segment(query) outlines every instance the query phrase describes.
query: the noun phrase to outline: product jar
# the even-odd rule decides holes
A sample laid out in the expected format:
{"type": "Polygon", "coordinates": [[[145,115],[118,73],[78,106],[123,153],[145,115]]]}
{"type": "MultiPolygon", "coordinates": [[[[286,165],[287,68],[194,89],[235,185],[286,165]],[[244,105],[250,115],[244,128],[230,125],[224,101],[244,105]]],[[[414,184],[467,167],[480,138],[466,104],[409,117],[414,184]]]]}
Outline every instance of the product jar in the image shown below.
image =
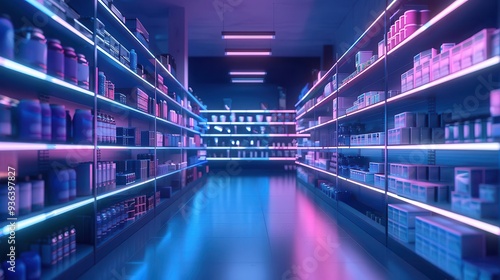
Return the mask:
{"type": "Polygon", "coordinates": [[[64,50],[62,46],[60,41],[56,39],[49,39],[47,42],[48,51],[47,54],[47,72],[48,74],[60,79],[64,79],[65,70],[64,69],[65,63],[64,50]]]}
{"type": "Polygon", "coordinates": [[[48,103],[41,103],[42,124],[42,139],[45,141],[51,141],[52,139],[52,121],[50,104],[48,103]]]}
{"type": "Polygon", "coordinates": [[[77,144],[92,144],[93,130],[93,118],[91,110],[81,109],[76,109],[73,120],[73,130],[74,142],[77,144]]]}
{"type": "Polygon", "coordinates": [[[4,98],[0,95],[0,138],[13,136],[12,135],[12,106],[11,102],[8,98],[4,98]]]}
{"type": "Polygon", "coordinates": [[[42,124],[41,105],[39,100],[33,99],[25,99],[20,101],[17,108],[17,123],[18,135],[20,140],[33,141],[40,141],[42,138],[42,124]]]}
{"type": "Polygon", "coordinates": [[[74,49],[70,47],[65,47],[64,50],[64,55],[65,57],[64,62],[65,80],[70,83],[76,85],[78,84],[77,73],[78,65],[77,67],[78,61],[77,56],[74,49]]]}
{"type": "Polygon", "coordinates": [[[0,14],[0,56],[12,60],[14,57],[14,31],[12,23],[9,16],[4,14],[0,14]]]}
{"type": "Polygon", "coordinates": [[[42,175],[38,175],[37,177],[32,179],[31,184],[32,182],[32,211],[36,211],[40,210],[44,208],[45,196],[45,182],[42,177],[42,175]]]}
{"type": "Polygon", "coordinates": [[[88,90],[89,88],[89,66],[88,62],[83,54],[77,54],[78,60],[77,74],[78,86],[80,86],[80,87],[88,90]]]}
{"type": "Polygon", "coordinates": [[[73,200],[76,198],[77,190],[77,175],[75,170],[73,169],[69,169],[67,170],[69,177],[69,200],[73,200]]]}
{"type": "Polygon", "coordinates": [[[44,73],[48,72],[47,71],[47,48],[46,39],[44,35],[42,30],[37,28],[31,27],[25,27],[18,30],[18,43],[17,41],[18,49],[17,56],[16,56],[20,63],[33,68],[44,73]]]}
{"type": "Polygon", "coordinates": [[[29,180],[23,181],[19,180],[17,184],[17,188],[19,189],[19,205],[16,207],[19,207],[19,214],[21,215],[25,215],[30,213],[32,209],[32,184],[29,180]]]}
{"type": "Polygon", "coordinates": [[[57,204],[64,203],[69,201],[69,173],[65,169],[60,171],[54,171],[50,172],[49,181],[49,197],[51,201],[51,204],[55,205],[57,204]]]}

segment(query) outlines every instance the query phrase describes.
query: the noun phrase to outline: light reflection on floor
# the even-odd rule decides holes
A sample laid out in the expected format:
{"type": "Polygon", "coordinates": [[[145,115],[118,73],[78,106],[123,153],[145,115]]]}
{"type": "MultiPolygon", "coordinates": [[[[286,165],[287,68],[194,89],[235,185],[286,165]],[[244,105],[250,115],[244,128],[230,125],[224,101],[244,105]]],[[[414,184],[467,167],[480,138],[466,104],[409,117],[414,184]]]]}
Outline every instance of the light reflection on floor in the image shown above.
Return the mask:
{"type": "MultiPolygon", "coordinates": [[[[152,279],[185,280],[189,279],[240,280],[295,279],[424,279],[410,267],[406,268],[399,265],[396,271],[385,268],[370,255],[343,229],[339,227],[333,214],[324,212],[327,207],[302,186],[296,186],[294,175],[279,175],[277,176],[241,176],[228,178],[224,183],[209,180],[206,186],[199,192],[152,237],[144,248],[133,253],[119,248],[82,277],[82,279],[152,279]],[[115,255],[125,253],[133,255],[127,261],[117,266],[115,255]],[[115,268],[111,273],[103,268],[112,263],[115,268]]],[[[389,258],[384,250],[381,257],[389,258]]],[[[390,259],[384,263],[392,263],[390,259]]]]}

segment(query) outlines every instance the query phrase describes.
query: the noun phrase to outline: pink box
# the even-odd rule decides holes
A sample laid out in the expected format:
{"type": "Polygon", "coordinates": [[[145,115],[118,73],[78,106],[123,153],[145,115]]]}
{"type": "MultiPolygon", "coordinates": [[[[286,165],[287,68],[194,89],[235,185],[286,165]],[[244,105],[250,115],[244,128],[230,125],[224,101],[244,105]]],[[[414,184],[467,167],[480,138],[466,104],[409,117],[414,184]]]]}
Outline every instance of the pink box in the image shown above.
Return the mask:
{"type": "Polygon", "coordinates": [[[404,92],[408,90],[407,87],[406,78],[407,80],[407,72],[406,72],[401,75],[401,91],[404,92]]]}
{"type": "Polygon", "coordinates": [[[409,10],[404,13],[405,19],[405,26],[412,24],[418,24],[418,11],[416,10],[409,10]]]}
{"type": "Polygon", "coordinates": [[[431,80],[431,61],[425,61],[422,65],[422,74],[421,72],[422,78],[422,85],[429,83],[431,80]]]}
{"type": "Polygon", "coordinates": [[[440,63],[440,73],[441,77],[444,77],[450,74],[450,50],[449,50],[442,52],[440,55],[441,58],[440,63]]]}
{"type": "Polygon", "coordinates": [[[379,58],[383,56],[385,53],[385,40],[383,40],[378,43],[378,56],[379,58]]]}
{"type": "Polygon", "coordinates": [[[473,38],[470,38],[461,43],[462,49],[461,54],[462,52],[461,59],[461,69],[465,69],[473,65],[473,49],[474,43],[473,38]]]}
{"type": "Polygon", "coordinates": [[[491,51],[491,39],[492,35],[495,30],[496,29],[490,28],[488,29],[484,29],[474,35],[473,38],[474,43],[473,44],[473,64],[476,64],[486,60],[489,56],[491,51]]]}
{"type": "Polygon", "coordinates": [[[400,16],[398,20],[399,20],[399,30],[400,30],[404,29],[405,23],[405,18],[404,14],[400,16]]]}
{"type": "Polygon", "coordinates": [[[400,36],[400,41],[402,42],[406,39],[405,34],[405,29],[403,28],[401,29],[400,30],[400,34],[399,32],[400,36]]]}
{"type": "Polygon", "coordinates": [[[438,55],[432,58],[431,67],[431,80],[433,81],[438,79],[441,77],[440,74],[440,55],[438,55]]]}
{"type": "Polygon", "coordinates": [[[408,90],[410,90],[414,88],[415,87],[414,82],[414,69],[410,69],[407,73],[406,81],[407,89],[408,90]]]}
{"type": "Polygon", "coordinates": [[[460,71],[461,69],[461,63],[462,49],[462,45],[460,44],[458,45],[457,45],[451,49],[450,69],[450,73],[454,73],[460,71]]]}
{"type": "Polygon", "coordinates": [[[422,79],[422,65],[421,65],[414,67],[414,82],[413,82],[415,89],[423,84],[422,79]]]}
{"type": "Polygon", "coordinates": [[[392,25],[391,26],[390,30],[392,34],[393,36],[396,32],[396,25],[394,24],[392,25]]]}
{"type": "Polygon", "coordinates": [[[395,26],[395,32],[398,33],[399,33],[399,32],[401,28],[401,26],[400,19],[399,19],[397,20],[396,20],[394,24],[395,26]]]}
{"type": "Polygon", "coordinates": [[[491,55],[492,57],[500,55],[500,29],[496,29],[491,35],[491,55]]]}
{"type": "Polygon", "coordinates": [[[408,24],[406,25],[405,26],[405,36],[403,37],[407,38],[409,37],[418,30],[419,26],[416,24],[408,24]]]}
{"type": "Polygon", "coordinates": [[[395,37],[395,44],[396,46],[400,44],[399,43],[401,42],[400,36],[400,34],[398,31],[394,37],[395,37]]]}

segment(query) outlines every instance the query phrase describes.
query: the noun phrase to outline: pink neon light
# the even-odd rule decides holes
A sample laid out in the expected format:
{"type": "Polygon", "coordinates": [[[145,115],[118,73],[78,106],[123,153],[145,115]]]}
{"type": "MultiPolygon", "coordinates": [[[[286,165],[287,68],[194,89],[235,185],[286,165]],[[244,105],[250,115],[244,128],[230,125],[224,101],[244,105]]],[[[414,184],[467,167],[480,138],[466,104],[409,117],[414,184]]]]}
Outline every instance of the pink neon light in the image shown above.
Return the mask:
{"type": "Polygon", "coordinates": [[[273,35],[222,35],[222,38],[225,39],[275,39],[275,36],[273,35]]]}
{"type": "Polygon", "coordinates": [[[271,51],[227,51],[224,53],[228,56],[267,56],[271,55],[271,51]]]}
{"type": "Polygon", "coordinates": [[[228,75],[237,76],[256,76],[265,75],[268,73],[264,71],[246,71],[248,72],[240,71],[232,71],[228,73],[230,74],[228,75]]]}

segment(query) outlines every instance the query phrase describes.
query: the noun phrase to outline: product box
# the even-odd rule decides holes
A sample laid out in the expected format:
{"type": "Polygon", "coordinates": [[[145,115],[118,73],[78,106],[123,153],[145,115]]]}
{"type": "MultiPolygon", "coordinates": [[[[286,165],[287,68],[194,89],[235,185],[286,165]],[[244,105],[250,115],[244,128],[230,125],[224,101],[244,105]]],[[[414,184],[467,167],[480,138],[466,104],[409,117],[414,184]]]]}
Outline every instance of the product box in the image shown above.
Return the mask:
{"type": "Polygon", "coordinates": [[[472,217],[480,219],[497,219],[499,215],[499,208],[500,210],[499,203],[486,201],[478,198],[471,198],[469,204],[469,210],[468,208],[467,214],[471,216],[472,217]]]}
{"type": "Polygon", "coordinates": [[[381,56],[385,55],[385,40],[383,40],[378,43],[378,57],[383,57],[381,56]]]}
{"type": "Polygon", "coordinates": [[[392,129],[388,130],[388,137],[389,145],[395,145],[406,144],[404,145],[410,144],[410,129],[408,128],[394,128],[396,129],[392,129]]]}
{"type": "Polygon", "coordinates": [[[465,69],[473,65],[474,42],[473,38],[469,38],[461,43],[462,47],[461,64],[461,69],[465,69]]]}
{"type": "Polygon", "coordinates": [[[385,189],[385,174],[374,174],[374,183],[375,187],[376,187],[380,189],[385,189]]]}
{"type": "Polygon", "coordinates": [[[495,184],[480,184],[479,187],[479,198],[484,201],[489,202],[499,203],[500,201],[500,195],[499,186],[495,184]]]}
{"type": "Polygon", "coordinates": [[[492,28],[488,28],[480,31],[473,36],[473,65],[481,62],[487,60],[490,55],[491,51],[491,42],[492,34],[496,30],[492,28]]]}
{"type": "Polygon", "coordinates": [[[371,51],[359,51],[355,56],[355,64],[356,68],[365,63],[369,61],[373,55],[373,52],[371,51]]]}
{"type": "Polygon", "coordinates": [[[332,76],[332,83],[331,81],[332,87],[332,92],[338,89],[337,87],[337,83],[339,87],[340,87],[345,79],[350,75],[346,73],[337,73],[332,76]]]}
{"type": "Polygon", "coordinates": [[[415,124],[415,113],[409,112],[404,112],[394,116],[394,122],[395,128],[400,128],[413,127],[417,126],[415,124]]]}
{"type": "Polygon", "coordinates": [[[441,59],[440,60],[440,77],[444,77],[450,74],[450,60],[451,62],[450,55],[450,50],[446,50],[440,54],[441,59]]]}
{"type": "Polygon", "coordinates": [[[414,68],[414,81],[413,83],[415,88],[419,87],[419,86],[423,85],[422,69],[423,65],[422,63],[414,68]]]}
{"type": "Polygon", "coordinates": [[[418,66],[423,65],[423,63],[431,61],[433,57],[437,55],[437,50],[433,48],[428,50],[427,50],[420,53],[414,56],[414,68],[416,68],[418,66]]]}
{"type": "Polygon", "coordinates": [[[408,90],[407,87],[408,89],[407,82],[407,72],[406,72],[401,75],[401,90],[402,92],[406,92],[408,90]]]}
{"type": "Polygon", "coordinates": [[[436,55],[436,56],[432,58],[431,65],[431,81],[437,80],[437,79],[441,78],[440,71],[440,63],[441,57],[440,55],[436,55]]]}
{"type": "Polygon", "coordinates": [[[407,91],[412,89],[416,87],[414,83],[415,82],[414,79],[415,70],[414,69],[410,69],[407,73],[406,78],[406,83],[407,91]]]}
{"type": "Polygon", "coordinates": [[[422,144],[420,143],[421,133],[421,128],[419,127],[411,127],[410,130],[410,144],[415,145],[422,144]]]}
{"type": "Polygon", "coordinates": [[[491,57],[497,56],[500,55],[500,29],[496,29],[491,35],[491,57]]]}
{"type": "Polygon", "coordinates": [[[330,95],[333,91],[332,87],[332,83],[330,82],[326,84],[324,88],[323,94],[325,97],[330,95]]]}
{"type": "Polygon", "coordinates": [[[421,72],[422,85],[429,83],[431,80],[431,62],[430,60],[422,63],[422,70],[421,68],[422,74],[421,72]]]}
{"type": "Polygon", "coordinates": [[[498,265],[500,262],[500,258],[496,256],[492,257],[489,257],[477,259],[464,260],[463,263],[463,273],[462,271],[463,279],[472,279],[491,280],[500,279],[500,266],[498,265]]]}
{"type": "Polygon", "coordinates": [[[484,183],[489,184],[493,184],[497,183],[498,177],[498,169],[479,167],[455,167],[455,186],[454,191],[466,194],[472,197],[479,197],[479,185],[484,183]]]}
{"type": "Polygon", "coordinates": [[[139,20],[140,19],[134,18],[127,18],[126,21],[126,25],[136,36],[139,34],[147,41],[145,42],[149,42],[149,34],[148,32],[139,20]]]}
{"type": "Polygon", "coordinates": [[[463,68],[461,67],[462,53],[462,44],[458,44],[449,51],[451,51],[450,58],[450,73],[454,73],[459,71],[463,68]]]}

